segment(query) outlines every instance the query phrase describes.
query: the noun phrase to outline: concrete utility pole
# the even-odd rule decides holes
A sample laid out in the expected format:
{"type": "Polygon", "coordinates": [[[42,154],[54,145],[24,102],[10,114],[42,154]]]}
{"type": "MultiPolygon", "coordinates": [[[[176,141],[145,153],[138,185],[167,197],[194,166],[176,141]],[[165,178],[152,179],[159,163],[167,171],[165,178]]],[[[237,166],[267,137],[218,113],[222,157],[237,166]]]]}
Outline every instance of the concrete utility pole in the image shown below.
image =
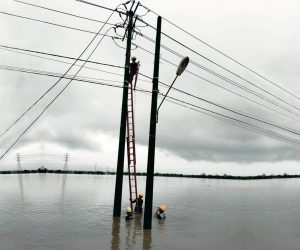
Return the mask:
{"type": "Polygon", "coordinates": [[[158,90],[159,74],[160,49],[161,31],[161,19],[160,15],[157,19],[157,24],[156,43],[155,50],[154,71],[153,78],[152,99],[150,121],[149,141],[148,148],[148,155],[147,170],[146,187],[145,200],[144,223],[144,229],[151,229],[152,223],[153,191],[154,172],[155,154],[156,129],[157,105],[158,90]]]}
{"type": "Polygon", "coordinates": [[[119,139],[118,158],[116,176],[115,191],[114,204],[113,217],[120,217],[121,213],[122,188],[123,180],[124,158],[125,151],[126,131],[126,121],[127,113],[128,95],[129,73],[131,46],[133,26],[133,20],[134,12],[130,10],[128,14],[127,39],[127,43],[125,59],[125,64],[124,79],[122,103],[120,128],[119,139]]]}
{"type": "Polygon", "coordinates": [[[67,171],[68,169],[69,155],[67,152],[64,156],[65,163],[64,164],[63,171],[67,171]]]}

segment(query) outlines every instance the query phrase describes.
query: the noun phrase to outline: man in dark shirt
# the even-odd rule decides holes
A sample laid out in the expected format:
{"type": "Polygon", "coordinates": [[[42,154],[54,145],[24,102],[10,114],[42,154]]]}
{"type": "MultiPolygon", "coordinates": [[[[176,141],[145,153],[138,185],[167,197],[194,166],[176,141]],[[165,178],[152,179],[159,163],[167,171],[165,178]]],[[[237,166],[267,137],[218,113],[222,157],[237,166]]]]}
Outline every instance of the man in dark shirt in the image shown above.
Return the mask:
{"type": "Polygon", "coordinates": [[[137,200],[133,200],[132,203],[136,203],[135,212],[138,213],[142,213],[143,211],[143,199],[144,195],[143,193],[139,193],[138,198],[137,200]]]}

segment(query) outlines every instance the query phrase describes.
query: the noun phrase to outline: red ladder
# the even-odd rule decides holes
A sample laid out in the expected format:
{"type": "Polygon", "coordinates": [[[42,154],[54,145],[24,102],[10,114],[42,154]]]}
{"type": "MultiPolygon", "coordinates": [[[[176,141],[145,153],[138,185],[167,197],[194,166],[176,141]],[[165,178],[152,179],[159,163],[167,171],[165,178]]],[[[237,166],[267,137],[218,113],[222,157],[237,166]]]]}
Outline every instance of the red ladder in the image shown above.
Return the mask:
{"type": "Polygon", "coordinates": [[[128,95],[127,118],[127,149],[128,171],[129,184],[130,202],[130,206],[133,212],[133,210],[132,202],[135,198],[137,204],[138,195],[137,188],[136,165],[136,156],[135,133],[134,110],[134,94],[135,88],[137,81],[139,67],[137,67],[136,75],[134,72],[130,72],[130,78],[128,88],[128,95]],[[133,84],[133,80],[134,82],[134,87],[133,84]],[[135,75],[135,79],[134,78],[135,75]]]}

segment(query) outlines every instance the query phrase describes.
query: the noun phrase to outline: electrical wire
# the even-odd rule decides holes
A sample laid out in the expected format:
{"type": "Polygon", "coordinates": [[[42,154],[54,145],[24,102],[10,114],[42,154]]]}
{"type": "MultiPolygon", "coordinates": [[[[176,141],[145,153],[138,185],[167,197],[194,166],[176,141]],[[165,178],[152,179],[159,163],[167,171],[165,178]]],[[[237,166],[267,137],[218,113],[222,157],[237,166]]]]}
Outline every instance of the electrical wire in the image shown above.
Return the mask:
{"type": "Polygon", "coordinates": [[[290,142],[297,145],[298,146],[300,145],[300,141],[271,131],[263,129],[262,128],[257,126],[240,120],[214,111],[189,103],[170,96],[168,96],[166,97],[172,100],[177,101],[184,104],[210,113],[222,117],[231,121],[237,122],[248,127],[257,131],[260,131],[264,133],[262,134],[268,135],[274,138],[279,139],[280,139],[286,142],[290,142]]]}
{"type": "MultiPolygon", "coordinates": [[[[18,0],[13,0],[13,1],[30,6],[46,10],[53,12],[54,12],[70,16],[82,19],[99,23],[104,23],[106,22],[95,19],[82,16],[74,14],[67,12],[62,11],[55,9],[50,8],[43,6],[30,3],[18,0]]],[[[107,25],[115,26],[114,25],[116,24],[111,23],[107,23],[107,25]]]]}
{"type": "MultiPolygon", "coordinates": [[[[31,54],[27,53],[19,52],[21,51],[16,51],[9,49],[5,48],[1,48],[1,44],[0,46],[0,49],[16,53],[29,56],[47,60],[52,61],[59,62],[65,64],[71,65],[72,63],[54,59],[52,58],[44,57],[31,54]]],[[[119,74],[114,72],[103,70],[96,68],[85,66],[83,68],[92,70],[109,74],[119,76],[123,76],[123,74],[119,74]]],[[[98,64],[102,65],[102,63],[88,60],[87,62],[94,64],[98,64]]],[[[141,79],[138,80],[141,81],[146,82],[150,82],[152,81],[141,79]]],[[[70,57],[68,57],[60,55],[58,56],[64,58],[68,59],[70,57]]],[[[27,50],[18,48],[20,49],[17,49],[23,51],[27,51],[27,50]]],[[[28,50],[30,51],[34,53],[38,51],[28,50]]],[[[59,55],[51,54],[49,55],[53,56],[57,56],[59,55]]],[[[5,46],[6,47],[10,48],[14,48],[15,47],[5,46]]],[[[74,66],[80,66],[79,64],[75,64],[74,66]]],[[[49,53],[41,53],[47,55],[49,53]]],[[[109,64],[103,64],[106,66],[109,64]]],[[[122,67],[120,66],[114,66],[117,67],[122,67]]],[[[150,79],[152,78],[146,77],[150,79]]],[[[97,79],[99,78],[94,78],[97,79]]],[[[38,52],[40,53],[42,52],[38,52]]],[[[83,59],[82,61],[84,61],[83,59]]],[[[112,64],[111,66],[113,66],[112,64]]],[[[124,68],[123,66],[122,68],[124,68]]],[[[1,135],[0,137],[1,139],[1,135]]]]}
{"type": "MultiPolygon", "coordinates": [[[[254,130],[261,133],[262,134],[270,136],[278,139],[282,139],[287,142],[291,142],[298,145],[298,142],[291,138],[286,138],[283,136],[279,134],[275,133],[271,131],[267,131],[259,127],[249,123],[236,119],[208,109],[205,109],[201,107],[181,100],[176,98],[167,96],[167,102],[173,102],[180,106],[199,112],[220,120],[224,121],[228,123],[236,125],[247,129],[254,130]]],[[[83,80],[77,79],[75,77],[74,81],[79,81],[96,84],[99,85],[112,87],[122,89],[125,88],[121,85],[109,84],[101,82],[96,82],[87,80],[83,80]]],[[[136,91],[141,92],[147,94],[151,94],[151,91],[144,90],[137,87],[136,91]]],[[[162,99],[165,95],[160,93],[159,95],[162,99]]]]}
{"type": "MultiPolygon", "coordinates": [[[[72,78],[65,86],[55,97],[42,111],[33,121],[21,134],[10,146],[1,156],[0,159],[1,160],[21,138],[30,128],[54,102],[63,92],[70,84],[72,82],[72,78]]],[[[100,28],[98,32],[89,43],[83,51],[78,58],[82,58],[81,57],[86,51],[101,32],[105,25],[104,23],[101,28],[100,28]]],[[[33,104],[30,108],[30,109],[48,93],[51,89],[57,85],[62,78],[60,78],[57,82],[48,89],[38,100],[38,101],[33,104]]],[[[87,59],[88,61],[92,55],[102,41],[105,36],[102,36],[102,37],[90,54],[87,59]]],[[[65,73],[64,75],[66,75],[71,69],[77,61],[76,59],[73,64],[65,73]]],[[[74,77],[78,74],[86,62],[84,62],[79,69],[75,74],[74,77]]],[[[26,114],[24,112],[16,121],[15,124],[26,114]]],[[[110,15],[106,21],[107,23],[114,13],[114,10],[110,15]]],[[[107,33],[110,29],[109,29],[105,32],[107,33]]],[[[29,111],[27,109],[26,113],[29,111]]]]}
{"type": "MultiPolygon", "coordinates": [[[[190,110],[196,111],[197,112],[225,122],[231,124],[256,132],[260,134],[266,135],[275,139],[284,141],[284,142],[292,144],[298,146],[300,145],[300,141],[280,134],[276,133],[272,131],[266,130],[258,126],[240,120],[217,112],[209,109],[203,108],[200,106],[192,104],[170,96],[166,96],[166,101],[172,103],[190,110]]],[[[162,98],[166,95],[160,94],[159,93],[159,97],[162,98]]],[[[149,95],[149,93],[145,93],[143,94],[149,95]]]]}
{"type": "MultiPolygon", "coordinates": [[[[47,76],[57,78],[68,79],[72,79],[75,81],[90,83],[103,85],[112,87],[115,86],[108,83],[108,82],[121,83],[119,84],[123,83],[122,81],[118,81],[114,80],[106,79],[95,78],[83,76],[66,75],[47,71],[43,71],[31,69],[26,68],[3,65],[0,64],[0,69],[17,72],[27,73],[36,75],[47,76]],[[106,82],[101,82],[104,81],[106,82]]],[[[0,138],[3,136],[1,134],[0,138]]]]}
{"type": "MultiPolygon", "coordinates": [[[[251,98],[245,96],[227,88],[219,84],[201,76],[187,69],[184,71],[198,78],[216,86],[231,93],[236,95],[253,103],[263,107],[266,109],[270,110],[283,116],[295,121],[300,122],[300,121],[288,115],[270,107],[264,104],[251,99],[251,98]]],[[[178,65],[162,57],[160,57],[161,60],[166,62],[175,67],[179,66],[178,65]]],[[[139,48],[144,51],[152,55],[154,55],[154,53],[150,51],[135,43],[132,44],[135,44],[139,48]]]]}
{"type": "MultiPolygon", "coordinates": [[[[201,43],[212,49],[222,55],[241,66],[242,67],[253,73],[266,81],[275,86],[283,91],[299,100],[300,100],[300,97],[299,97],[293,93],[287,90],[278,84],[271,80],[254,70],[242,63],[225,53],[221,51],[215,47],[197,37],[184,29],[177,25],[173,22],[163,17],[162,18],[169,23],[185,33],[186,34],[192,37],[201,43]]],[[[139,5],[143,7],[146,9],[150,12],[154,13],[156,15],[160,15],[141,4],[139,5]]],[[[152,26],[155,30],[156,28],[152,26]]],[[[143,19],[142,22],[144,22],[143,19]]]]}
{"type": "MultiPolygon", "coordinates": [[[[176,98],[172,98],[172,97],[167,97],[176,101],[178,101],[178,100],[176,100],[176,98]]],[[[80,2],[85,2],[85,1],[80,1],[80,2]]],[[[3,156],[1,157],[2,160],[3,156]]],[[[297,142],[299,142],[297,141],[297,142]]],[[[79,1],[79,0],[78,0],[79,1]]]]}
{"type": "MultiPolygon", "coordinates": [[[[286,110],[287,111],[296,115],[300,115],[296,113],[295,113],[289,109],[258,93],[232,80],[228,78],[221,74],[216,73],[215,71],[211,70],[192,60],[190,60],[190,63],[213,75],[246,91],[279,107],[286,110]]],[[[222,66],[216,63],[210,59],[201,55],[201,54],[193,50],[194,52],[199,54],[200,55],[205,59],[223,69],[253,86],[258,89],[264,92],[278,100],[282,102],[299,111],[300,111],[300,109],[279,97],[278,97],[270,92],[262,88],[256,84],[233,72],[233,71],[229,70],[222,66]]],[[[161,45],[162,48],[179,57],[181,58],[185,57],[183,55],[177,52],[162,44],[161,45]]],[[[151,38],[140,33],[136,33],[143,37],[154,44],[155,42],[156,41],[151,38]]],[[[179,43],[186,48],[188,48],[189,47],[177,41],[179,43]]],[[[171,38],[174,40],[176,39],[171,38]]]]}
{"type": "MultiPolygon", "coordinates": [[[[51,53],[44,52],[40,51],[27,49],[15,47],[11,46],[3,45],[0,44],[0,48],[6,48],[15,50],[28,52],[32,53],[45,55],[62,58],[71,60],[75,60],[78,58],[67,56],[51,53]]],[[[125,67],[123,66],[116,65],[100,62],[96,61],[92,61],[88,60],[78,59],[77,61],[90,63],[99,65],[106,66],[123,69],[125,67]]]]}
{"type": "MultiPolygon", "coordinates": [[[[231,119],[231,117],[227,117],[217,112],[207,109],[202,109],[202,107],[191,104],[186,102],[182,102],[182,101],[178,99],[176,101],[172,96],[170,101],[167,96],[166,102],[168,102],[185,108],[205,115],[233,125],[252,131],[274,138],[278,140],[282,140],[287,143],[291,143],[295,145],[299,146],[299,143],[292,138],[287,138],[281,135],[279,135],[279,137],[271,131],[266,130],[256,126],[256,127],[251,124],[238,121],[237,119],[231,119]]],[[[147,95],[151,95],[148,93],[143,93],[143,94],[147,95]]],[[[163,98],[159,96],[161,99],[163,98]]]]}
{"type": "MultiPolygon", "coordinates": [[[[300,132],[296,130],[293,130],[289,128],[278,125],[274,123],[269,122],[260,118],[255,117],[248,114],[239,110],[236,110],[226,106],[216,103],[200,97],[194,95],[190,93],[184,91],[177,88],[173,87],[174,90],[178,92],[201,101],[208,103],[214,106],[225,110],[243,117],[256,121],[260,122],[285,131],[300,136],[300,132]]],[[[69,76],[67,75],[63,77],[66,79],[72,79],[75,81],[79,81],[89,83],[104,85],[104,86],[117,87],[122,88],[122,86],[117,86],[113,84],[110,84],[106,82],[98,82],[104,80],[106,80],[104,81],[123,83],[120,81],[116,81],[105,79],[101,79],[85,77],[79,77],[69,76]],[[93,81],[93,80],[97,80],[98,81],[93,81]]],[[[50,72],[41,71],[23,68],[8,66],[4,65],[0,65],[0,69],[12,70],[13,71],[28,73],[47,76],[56,77],[61,77],[61,74],[50,72]]],[[[170,88],[170,85],[163,83],[164,86],[170,88]]],[[[164,98],[167,97],[167,94],[163,94],[164,98]]]]}
{"type": "MultiPolygon", "coordinates": [[[[77,61],[79,61],[79,59],[76,59],[73,63],[69,63],[67,64],[71,65],[68,69],[65,74],[60,77],[57,82],[56,82],[39,98],[24,112],[9,126],[8,127],[6,130],[1,133],[0,138],[1,138],[16,124],[34,107],[41,99],[45,96],[59,83],[61,79],[63,79],[66,74],[70,71],[73,66],[75,66],[77,61]]],[[[54,55],[52,54],[51,54],[52,56],[54,55]]],[[[82,66],[83,65],[79,66],[82,67],[82,66]]],[[[33,52],[35,51],[30,51],[33,52]]],[[[80,56],[81,57],[82,53],[80,56]]],[[[6,47],[8,47],[7,45],[6,47]]],[[[20,48],[19,50],[21,50],[20,48]]],[[[40,51],[39,53],[41,53],[40,51]]]]}
{"type": "MultiPolygon", "coordinates": [[[[120,13],[126,15],[126,13],[124,12],[118,11],[116,7],[116,9],[114,9],[107,7],[97,4],[89,2],[82,0],[75,0],[75,1],[83,3],[97,7],[107,10],[108,10],[119,13],[120,15],[120,13]]],[[[128,1],[124,4],[127,4],[131,2],[132,1],[128,1]]]]}
{"type": "MultiPolygon", "coordinates": [[[[0,11],[0,14],[2,14],[14,17],[21,18],[27,20],[38,22],[45,24],[51,25],[63,28],[74,30],[87,33],[93,34],[97,34],[97,32],[92,31],[84,29],[77,28],[69,26],[59,24],[42,20],[38,19],[31,18],[23,16],[10,13],[6,12],[4,12],[0,11]]],[[[103,34],[99,34],[97,35],[102,36],[104,35],[111,38],[120,39],[119,37],[112,36],[103,34]]]]}

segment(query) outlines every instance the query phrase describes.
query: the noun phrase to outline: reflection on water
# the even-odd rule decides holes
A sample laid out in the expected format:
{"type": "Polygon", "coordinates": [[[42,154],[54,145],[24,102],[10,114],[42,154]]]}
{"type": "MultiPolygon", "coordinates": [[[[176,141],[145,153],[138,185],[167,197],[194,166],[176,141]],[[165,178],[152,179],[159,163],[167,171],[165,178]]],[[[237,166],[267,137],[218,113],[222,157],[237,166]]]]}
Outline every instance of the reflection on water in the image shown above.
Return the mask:
{"type": "Polygon", "coordinates": [[[165,229],[165,224],[166,220],[158,219],[157,220],[155,216],[154,219],[155,220],[157,221],[159,233],[163,233],[165,229]]]}
{"type": "Polygon", "coordinates": [[[141,238],[140,237],[142,234],[142,214],[135,214],[133,219],[131,220],[125,221],[126,229],[126,248],[129,249],[134,249],[137,243],[137,238],[141,238]]]}
{"type": "Polygon", "coordinates": [[[151,230],[147,229],[144,229],[143,232],[143,250],[146,250],[153,249],[152,246],[152,235],[151,230]]]}
{"type": "MultiPolygon", "coordinates": [[[[167,220],[158,220],[153,217],[152,230],[143,230],[143,215],[136,214],[132,221],[124,221],[125,210],[128,205],[128,179],[124,178],[122,218],[113,218],[112,214],[115,182],[115,176],[64,175],[48,174],[27,174],[25,175],[0,175],[0,250],[69,250],[136,249],[190,249],[229,250],[262,250],[266,249],[279,250],[291,250],[300,249],[300,197],[298,193],[300,186],[300,179],[245,181],[172,178],[155,177],[154,200],[154,209],[163,202],[168,208],[167,220]]],[[[145,187],[145,178],[139,177],[139,187],[145,187]]]]}
{"type": "Polygon", "coordinates": [[[63,180],[62,181],[61,196],[61,201],[63,204],[65,193],[66,183],[67,179],[67,175],[68,174],[64,173],[62,178],[63,180]]]}
{"type": "Polygon", "coordinates": [[[20,192],[21,200],[24,201],[24,192],[23,185],[22,174],[18,173],[18,178],[19,182],[20,192]]]}
{"type": "Polygon", "coordinates": [[[120,218],[113,218],[112,221],[113,222],[112,225],[112,231],[111,235],[112,233],[111,242],[111,249],[113,250],[120,249],[120,218]]]}
{"type": "Polygon", "coordinates": [[[115,250],[116,249],[123,249],[123,244],[125,244],[125,249],[139,249],[141,248],[145,250],[149,250],[153,249],[152,246],[152,239],[151,230],[143,230],[142,223],[143,216],[140,214],[136,214],[132,220],[126,220],[123,218],[113,218],[112,220],[111,245],[111,249],[115,250]],[[125,240],[121,238],[125,234],[125,240]],[[125,223],[125,228],[120,228],[124,225],[125,223]],[[121,230],[125,230],[122,233],[121,230]],[[122,240],[124,240],[123,242],[122,244],[122,240]],[[142,243],[140,242],[142,239],[142,243]],[[141,247],[137,247],[140,245],[141,247]]]}

